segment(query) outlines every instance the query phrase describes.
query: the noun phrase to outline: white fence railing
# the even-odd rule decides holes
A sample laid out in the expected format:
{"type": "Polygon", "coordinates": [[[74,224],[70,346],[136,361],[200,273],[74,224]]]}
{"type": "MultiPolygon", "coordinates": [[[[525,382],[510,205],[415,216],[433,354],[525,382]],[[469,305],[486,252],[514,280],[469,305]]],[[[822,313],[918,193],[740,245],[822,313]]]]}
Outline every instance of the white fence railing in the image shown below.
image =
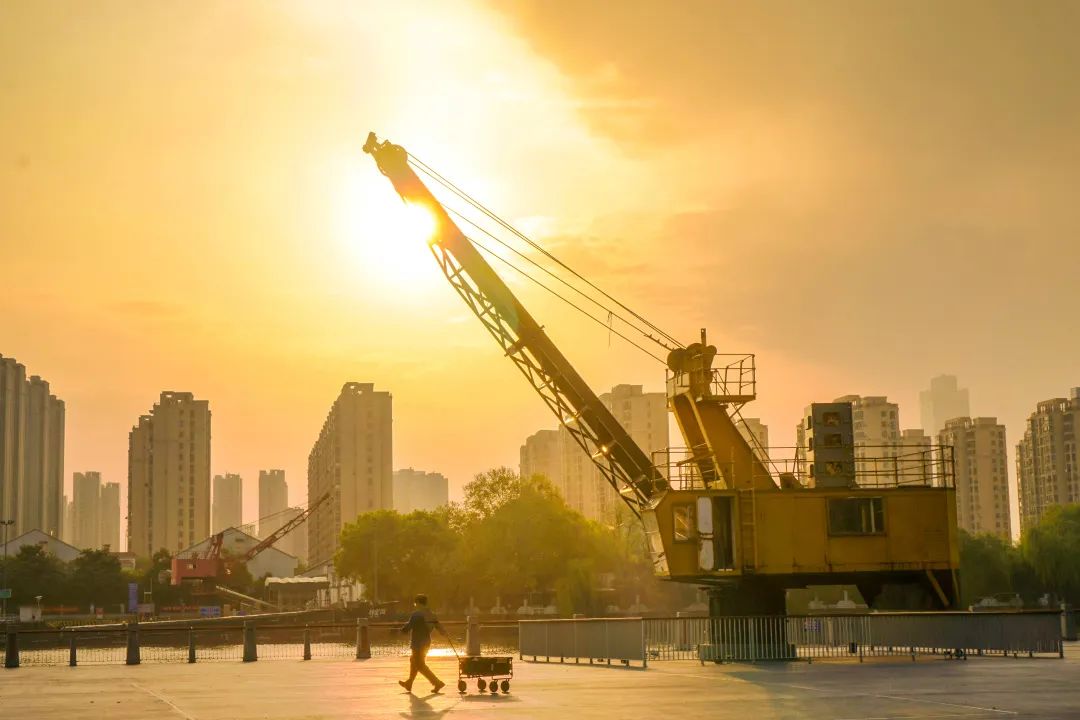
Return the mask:
{"type": "Polygon", "coordinates": [[[592,664],[598,662],[609,664],[614,660],[628,666],[631,662],[640,662],[644,668],[647,663],[644,623],[643,618],[620,618],[616,619],[588,619],[519,621],[519,658],[550,661],[557,659],[561,662],[587,660],[592,664]]]}
{"type": "Polygon", "coordinates": [[[782,660],[895,655],[937,655],[957,657],[994,654],[1063,655],[1060,614],[1053,612],[992,613],[945,612],[941,613],[876,613],[872,614],[794,617],[661,618],[644,620],[648,659],[690,659],[720,661],[782,660]]]}

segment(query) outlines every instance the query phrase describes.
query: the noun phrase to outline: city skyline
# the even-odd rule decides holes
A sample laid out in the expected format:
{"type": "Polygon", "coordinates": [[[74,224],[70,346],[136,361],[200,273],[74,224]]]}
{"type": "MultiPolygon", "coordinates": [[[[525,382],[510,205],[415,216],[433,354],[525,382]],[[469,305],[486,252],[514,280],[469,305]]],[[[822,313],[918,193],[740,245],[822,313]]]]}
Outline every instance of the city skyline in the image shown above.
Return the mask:
{"type": "MultiPolygon", "coordinates": [[[[1015,446],[1007,449],[1008,459],[1007,467],[1010,514],[1009,524],[1014,539],[1019,536],[1021,519],[1019,506],[1020,488],[1020,478],[1016,470],[1017,466],[1016,450],[1015,446]]],[[[242,492],[243,498],[241,524],[251,525],[261,517],[259,509],[261,484],[257,484],[264,473],[285,473],[280,470],[267,471],[259,470],[256,474],[258,478],[245,481],[241,479],[242,487],[252,484],[250,489],[242,492]]],[[[448,482],[449,500],[454,501],[460,500],[462,487],[471,477],[460,483],[448,482]]],[[[306,496],[302,496],[295,503],[293,493],[288,493],[288,508],[303,507],[307,502],[306,496]]],[[[126,542],[127,530],[127,513],[125,509],[122,513],[120,530],[122,542],[126,542]]],[[[852,400],[869,398],[874,401],[883,401],[884,398],[847,394],[837,400],[852,400]]],[[[908,444],[931,440],[937,442],[938,436],[928,436],[920,438],[910,437],[908,444]]],[[[127,507],[127,485],[121,485],[121,505],[127,507]]],[[[65,493],[65,499],[74,498],[74,482],[65,493]]],[[[748,418],[749,421],[763,427],[768,427],[758,418],[748,418]]],[[[517,467],[521,460],[519,449],[517,461],[507,466],[517,467]]],[[[905,429],[899,443],[904,444],[904,439],[910,431],[905,429]]],[[[887,402],[888,407],[902,407],[899,403],[887,402]]],[[[63,530],[63,537],[71,537],[66,526],[63,530]]],[[[895,429],[900,427],[899,421],[895,419],[889,424],[895,424],[895,429]]],[[[78,513],[73,513],[72,519],[78,522],[78,513]]],[[[793,443],[797,443],[797,428],[794,434],[793,443]]],[[[485,469],[496,466],[496,464],[484,465],[485,469]]],[[[239,475],[232,473],[215,473],[233,476],[239,475]]],[[[396,466],[400,463],[395,458],[392,463],[396,466]]],[[[915,413],[914,409],[909,409],[908,414],[915,413]]],[[[73,512],[73,507],[66,511],[73,512]]],[[[1023,434],[1022,428],[1018,434],[1023,434]]]]}

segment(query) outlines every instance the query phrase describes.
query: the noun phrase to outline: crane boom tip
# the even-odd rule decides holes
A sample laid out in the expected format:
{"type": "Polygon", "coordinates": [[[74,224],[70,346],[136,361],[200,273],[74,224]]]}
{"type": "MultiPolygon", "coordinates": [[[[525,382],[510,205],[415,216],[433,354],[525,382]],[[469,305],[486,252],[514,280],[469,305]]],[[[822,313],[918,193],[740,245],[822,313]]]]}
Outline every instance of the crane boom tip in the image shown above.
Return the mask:
{"type": "Polygon", "coordinates": [[[371,131],[368,135],[365,143],[363,147],[363,151],[368,154],[372,154],[374,150],[378,145],[378,141],[375,132],[371,131]]]}

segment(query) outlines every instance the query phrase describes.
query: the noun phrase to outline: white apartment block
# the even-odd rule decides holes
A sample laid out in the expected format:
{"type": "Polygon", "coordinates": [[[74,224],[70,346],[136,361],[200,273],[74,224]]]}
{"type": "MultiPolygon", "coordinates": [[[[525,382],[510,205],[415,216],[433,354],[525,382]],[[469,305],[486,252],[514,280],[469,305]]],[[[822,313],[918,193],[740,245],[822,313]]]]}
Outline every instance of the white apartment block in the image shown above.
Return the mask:
{"type": "Polygon", "coordinates": [[[264,538],[273,533],[288,521],[285,512],[289,507],[288,502],[288,488],[285,476],[285,471],[281,469],[259,470],[258,493],[258,525],[257,530],[259,537],[264,538]]]}
{"type": "Polygon", "coordinates": [[[210,445],[211,415],[207,401],[195,399],[191,392],[161,392],[159,400],[148,415],[141,416],[129,434],[128,491],[128,551],[145,558],[162,549],[176,553],[210,535],[211,484],[210,479],[210,445]]]}
{"type": "Polygon", "coordinates": [[[954,478],[956,489],[957,523],[960,528],[974,534],[987,533],[996,535],[1007,541],[1011,541],[1011,526],[1005,427],[994,418],[964,418],[949,419],[939,436],[939,445],[951,447],[954,461],[954,478]]]}
{"type": "Polygon", "coordinates": [[[951,375],[942,375],[931,379],[929,389],[920,392],[920,417],[922,429],[932,437],[936,437],[945,427],[947,421],[955,418],[970,417],[969,390],[959,388],[957,378],[951,375]]]}
{"type": "Polygon", "coordinates": [[[330,560],[337,548],[341,529],[364,512],[393,508],[392,457],[392,395],[385,391],[376,391],[372,383],[349,382],[345,384],[331,408],[318,438],[309,454],[308,469],[308,499],[313,502],[327,492],[331,492],[331,501],[320,506],[307,520],[308,554],[312,565],[320,565],[330,560]]]}
{"type": "Polygon", "coordinates": [[[243,490],[242,476],[232,473],[227,473],[223,475],[215,475],[213,479],[212,519],[211,528],[211,533],[217,533],[229,528],[240,528],[242,524],[243,490]]]}
{"type": "Polygon", "coordinates": [[[1080,387],[1070,389],[1069,398],[1056,398],[1038,403],[1035,412],[1029,416],[1023,437],[1017,447],[1016,463],[1019,498],[1021,531],[1025,531],[1036,524],[1050,507],[1063,504],[1080,503],[1080,387]]]}
{"type": "MultiPolygon", "coordinates": [[[[519,472],[523,478],[541,474],[549,479],[568,504],[587,518],[606,524],[614,523],[617,507],[621,500],[593,463],[591,459],[574,441],[566,429],[561,427],[557,430],[542,430],[530,436],[520,448],[519,472]]],[[[665,452],[669,445],[667,402],[666,393],[644,393],[641,385],[618,385],[598,397],[645,453],[650,454],[665,452]]]]}
{"type": "Polygon", "coordinates": [[[65,403],[50,392],[49,383],[37,376],[27,377],[25,367],[14,359],[0,356],[0,519],[15,521],[8,529],[9,536],[14,537],[36,529],[58,539],[64,532],[64,498],[63,494],[65,415],[65,403]]]}
{"type": "Polygon", "coordinates": [[[393,475],[393,503],[395,511],[405,514],[415,511],[432,511],[445,506],[449,503],[448,479],[440,473],[423,471],[408,468],[395,471],[393,475]]]}

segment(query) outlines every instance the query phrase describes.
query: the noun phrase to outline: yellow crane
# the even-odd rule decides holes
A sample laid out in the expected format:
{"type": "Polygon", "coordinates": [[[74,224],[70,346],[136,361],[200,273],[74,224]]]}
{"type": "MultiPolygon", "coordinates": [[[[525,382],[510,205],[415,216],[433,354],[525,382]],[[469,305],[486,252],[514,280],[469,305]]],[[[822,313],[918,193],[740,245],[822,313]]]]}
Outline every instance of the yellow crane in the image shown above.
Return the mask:
{"type": "Polygon", "coordinates": [[[667,348],[667,401],[685,441],[685,447],[656,460],[641,449],[587,384],[417,174],[417,169],[467,199],[471,199],[400,146],[369,135],[364,148],[406,203],[426,208],[436,223],[428,245],[447,280],[644,526],[656,575],[709,588],[711,614],[784,613],[786,589],[853,583],[870,604],[895,585],[911,606],[941,609],[955,607],[958,597],[958,551],[950,449],[942,448],[886,453],[883,457],[857,458],[852,440],[851,404],[812,405],[806,414],[807,446],[793,462],[779,468],[758,443],[749,441],[739,430],[739,409],[757,395],[753,355],[719,356],[702,329],[700,341],[685,346],[650,323],[651,338],[667,348]]]}

